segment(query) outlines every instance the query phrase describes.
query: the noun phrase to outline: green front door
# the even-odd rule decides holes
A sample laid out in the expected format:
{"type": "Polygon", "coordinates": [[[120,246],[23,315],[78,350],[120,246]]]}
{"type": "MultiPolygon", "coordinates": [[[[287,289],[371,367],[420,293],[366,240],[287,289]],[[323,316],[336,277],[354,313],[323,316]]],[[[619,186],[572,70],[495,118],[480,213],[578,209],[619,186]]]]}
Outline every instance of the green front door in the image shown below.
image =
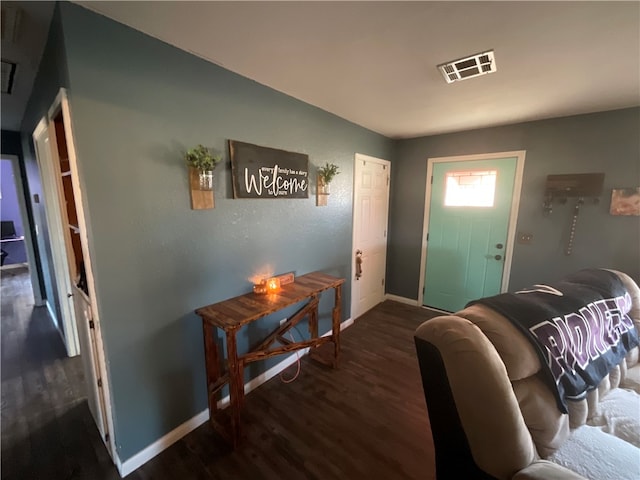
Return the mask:
{"type": "Polygon", "coordinates": [[[430,205],[423,305],[447,311],[454,312],[463,308],[467,302],[474,299],[499,293],[501,288],[509,220],[514,186],[517,157],[498,159],[434,163],[430,205]]]}

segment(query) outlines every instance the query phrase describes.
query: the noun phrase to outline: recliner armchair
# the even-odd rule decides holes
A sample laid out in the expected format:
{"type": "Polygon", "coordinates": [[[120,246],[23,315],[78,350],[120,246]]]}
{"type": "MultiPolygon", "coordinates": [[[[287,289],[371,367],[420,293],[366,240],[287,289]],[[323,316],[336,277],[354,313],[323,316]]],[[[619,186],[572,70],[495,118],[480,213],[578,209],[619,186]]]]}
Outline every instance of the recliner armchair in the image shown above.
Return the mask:
{"type": "MultiPolygon", "coordinates": [[[[485,305],[476,304],[452,315],[445,315],[426,321],[416,330],[415,341],[436,453],[436,474],[438,479],[512,479],[516,480],[551,479],[610,479],[640,478],[640,435],[638,426],[640,422],[640,365],[638,361],[638,347],[634,348],[584,400],[570,403],[568,415],[558,409],[554,395],[542,379],[541,364],[537,353],[521,332],[503,316],[485,305]],[[603,420],[618,403],[613,402],[617,397],[632,406],[630,411],[613,413],[615,418],[622,416],[636,424],[623,431],[622,427],[607,426],[603,420]]],[[[640,326],[640,290],[630,276],[615,271],[632,297],[632,308],[629,314],[638,330],[640,326]]]]}

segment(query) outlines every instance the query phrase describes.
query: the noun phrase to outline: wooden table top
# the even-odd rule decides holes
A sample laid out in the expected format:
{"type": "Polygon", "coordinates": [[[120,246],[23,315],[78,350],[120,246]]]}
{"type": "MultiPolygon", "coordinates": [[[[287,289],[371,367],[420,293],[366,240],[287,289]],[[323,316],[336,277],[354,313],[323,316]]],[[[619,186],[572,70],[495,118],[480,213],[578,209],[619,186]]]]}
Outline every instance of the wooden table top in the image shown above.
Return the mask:
{"type": "Polygon", "coordinates": [[[295,282],[282,286],[278,293],[264,294],[257,294],[252,292],[213,304],[199,308],[194,312],[209,323],[226,331],[237,328],[272,313],[299,302],[312,295],[343,284],[345,279],[318,272],[314,272],[295,278],[295,282]]]}

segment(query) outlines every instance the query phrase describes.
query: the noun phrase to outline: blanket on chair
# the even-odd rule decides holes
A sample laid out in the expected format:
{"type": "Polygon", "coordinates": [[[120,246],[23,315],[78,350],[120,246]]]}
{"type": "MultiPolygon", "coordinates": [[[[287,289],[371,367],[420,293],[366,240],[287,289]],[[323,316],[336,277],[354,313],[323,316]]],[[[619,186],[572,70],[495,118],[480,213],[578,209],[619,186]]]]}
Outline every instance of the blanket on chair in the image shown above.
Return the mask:
{"type": "Polygon", "coordinates": [[[545,379],[554,393],[560,411],[567,413],[566,400],[580,400],[606,376],[639,341],[633,321],[628,314],[631,308],[631,298],[619,277],[612,272],[600,269],[586,269],[575,273],[558,282],[548,285],[538,285],[513,293],[507,293],[472,301],[467,306],[477,303],[485,305],[500,313],[513,323],[533,345],[541,360],[545,379]]]}

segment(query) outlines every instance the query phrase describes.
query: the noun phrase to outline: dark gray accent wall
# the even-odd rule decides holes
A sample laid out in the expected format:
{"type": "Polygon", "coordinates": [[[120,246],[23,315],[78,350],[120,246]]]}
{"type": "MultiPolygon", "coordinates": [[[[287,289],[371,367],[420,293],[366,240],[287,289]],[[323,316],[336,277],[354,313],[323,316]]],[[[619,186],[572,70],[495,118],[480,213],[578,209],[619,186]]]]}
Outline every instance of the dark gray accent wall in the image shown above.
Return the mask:
{"type": "Polygon", "coordinates": [[[22,158],[22,151],[20,133],[18,132],[7,130],[2,130],[0,138],[1,138],[1,151],[3,154],[14,155],[22,158]]]}
{"type": "Polygon", "coordinates": [[[418,292],[426,185],[427,158],[520,150],[527,150],[517,227],[517,231],[533,233],[533,242],[529,245],[515,244],[509,287],[513,290],[535,283],[555,280],[568,273],[585,267],[604,267],[618,269],[631,275],[636,281],[640,280],[640,217],[610,216],[609,211],[612,188],[640,186],[640,108],[627,109],[569,117],[399,141],[397,147],[393,169],[387,273],[387,292],[412,299],[418,298],[418,292]],[[567,205],[554,205],[553,213],[546,218],[543,214],[544,185],[548,174],[605,172],[604,191],[598,205],[586,204],[579,214],[573,255],[564,255],[574,204],[571,199],[567,205]]]}
{"type": "MultiPolygon", "coordinates": [[[[76,6],[61,3],[70,85],[69,90],[81,183],[83,188],[103,336],[110,376],[118,456],[124,461],[206,407],[202,328],[195,308],[251,291],[250,276],[264,272],[302,274],[318,270],[350,279],[351,270],[352,202],[353,165],[355,152],[391,159],[393,141],[76,6]],[[327,207],[315,207],[314,189],[308,199],[233,199],[226,140],[231,139],[307,154],[313,166],[334,162],[340,166],[327,207]],[[182,159],[182,150],[200,143],[213,147],[224,154],[224,162],[215,171],[215,210],[190,210],[187,172],[182,159]]],[[[240,349],[244,351],[289,311],[252,325],[240,335],[240,349]]],[[[325,295],[320,305],[321,331],[329,330],[332,295],[325,295]]],[[[257,376],[283,357],[252,365],[246,372],[247,379],[257,376]]],[[[343,318],[349,317],[350,287],[347,280],[343,304],[343,318]]],[[[315,184],[315,167],[310,181],[315,184]]]]}
{"type": "MultiPolygon", "coordinates": [[[[40,174],[38,169],[32,137],[33,132],[39,121],[46,115],[61,87],[68,87],[68,78],[65,52],[59,6],[57,5],[53,14],[49,34],[45,48],[34,84],[32,94],[27,104],[21,126],[22,149],[24,156],[24,174],[27,181],[30,200],[27,204],[33,215],[33,225],[37,225],[37,236],[32,230],[32,238],[36,239],[34,247],[40,260],[41,270],[41,291],[56,313],[57,319],[61,320],[61,311],[59,303],[47,222],[42,191],[40,174]],[[34,202],[34,195],[39,196],[39,203],[34,202]]],[[[60,320],[58,327],[63,333],[63,324],[60,320]]]]}

